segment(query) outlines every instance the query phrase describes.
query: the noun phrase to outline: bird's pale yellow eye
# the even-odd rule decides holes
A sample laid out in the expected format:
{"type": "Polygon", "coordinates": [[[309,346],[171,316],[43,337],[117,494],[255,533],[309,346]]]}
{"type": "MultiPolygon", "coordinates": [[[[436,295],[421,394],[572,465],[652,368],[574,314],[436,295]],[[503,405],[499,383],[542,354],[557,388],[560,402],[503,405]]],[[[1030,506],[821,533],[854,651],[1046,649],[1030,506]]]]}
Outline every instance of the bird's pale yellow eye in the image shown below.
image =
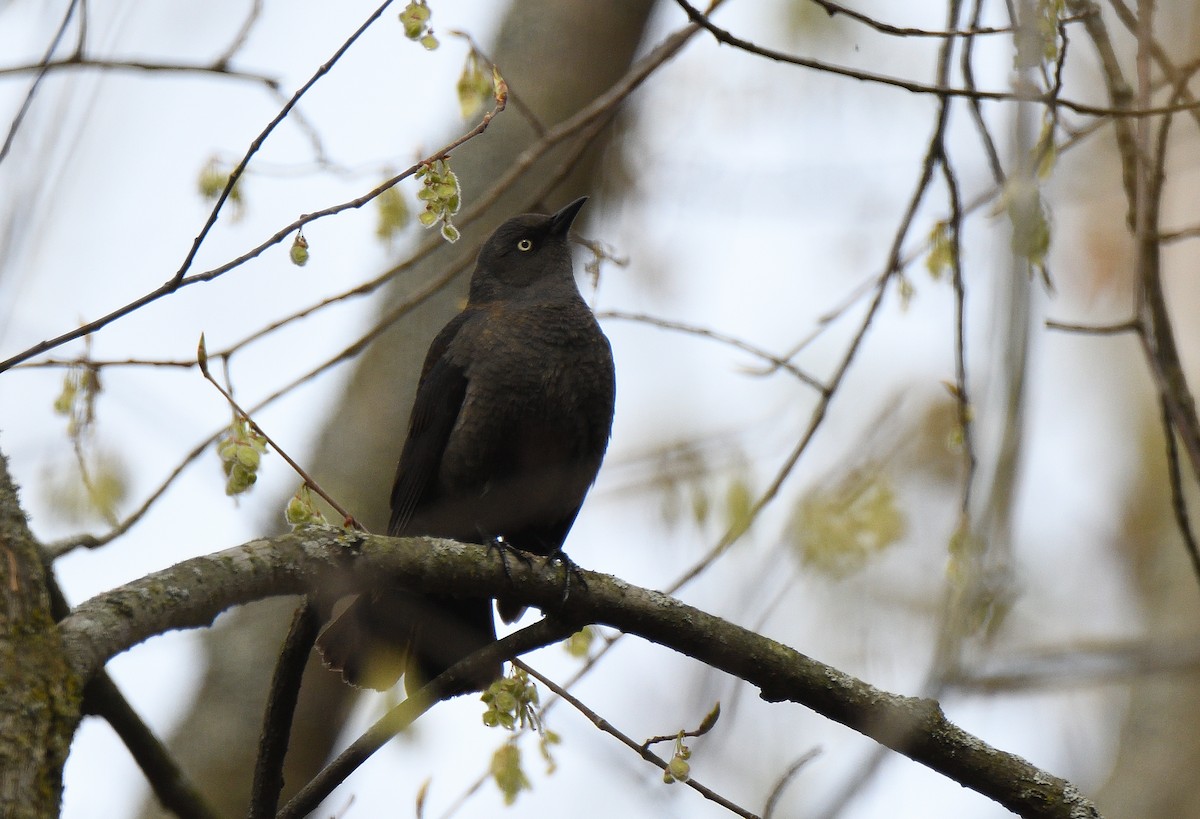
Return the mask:
{"type": "Polygon", "coordinates": [[[519,240],[517,244],[518,249],[522,251],[528,251],[532,249],[533,245],[532,241],[528,238],[524,238],[519,240]]]}

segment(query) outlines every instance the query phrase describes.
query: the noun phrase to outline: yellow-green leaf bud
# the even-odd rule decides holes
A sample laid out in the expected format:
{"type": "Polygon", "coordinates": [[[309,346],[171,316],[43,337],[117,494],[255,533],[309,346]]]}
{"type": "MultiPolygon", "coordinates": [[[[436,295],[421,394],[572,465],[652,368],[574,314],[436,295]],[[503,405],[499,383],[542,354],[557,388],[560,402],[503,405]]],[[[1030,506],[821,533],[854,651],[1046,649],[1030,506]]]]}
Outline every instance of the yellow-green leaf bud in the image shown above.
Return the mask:
{"type": "Polygon", "coordinates": [[[290,258],[293,264],[302,267],[306,265],[310,257],[309,250],[309,244],[307,240],[303,235],[298,233],[294,240],[290,250],[290,258]]]}

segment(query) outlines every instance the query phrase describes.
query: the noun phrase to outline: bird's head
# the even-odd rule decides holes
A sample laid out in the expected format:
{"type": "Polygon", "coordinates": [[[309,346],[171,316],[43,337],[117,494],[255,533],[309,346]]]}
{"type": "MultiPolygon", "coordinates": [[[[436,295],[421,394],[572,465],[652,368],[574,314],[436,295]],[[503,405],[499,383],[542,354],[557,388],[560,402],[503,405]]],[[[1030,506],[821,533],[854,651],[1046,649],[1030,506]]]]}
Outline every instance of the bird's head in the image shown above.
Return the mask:
{"type": "Polygon", "coordinates": [[[568,235],[572,222],[588,198],[582,196],[551,215],[525,214],[509,219],[496,229],[480,250],[471,284],[471,300],[475,301],[514,296],[542,285],[552,285],[556,281],[574,284],[568,235]]]}

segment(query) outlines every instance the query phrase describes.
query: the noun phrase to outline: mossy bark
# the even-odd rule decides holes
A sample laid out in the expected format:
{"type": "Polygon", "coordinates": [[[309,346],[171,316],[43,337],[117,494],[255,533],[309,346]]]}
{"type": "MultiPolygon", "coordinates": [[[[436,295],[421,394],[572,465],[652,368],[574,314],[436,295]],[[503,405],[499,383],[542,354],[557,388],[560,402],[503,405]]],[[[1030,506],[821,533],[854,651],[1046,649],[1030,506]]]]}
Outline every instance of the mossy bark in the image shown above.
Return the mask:
{"type": "Polygon", "coordinates": [[[62,770],[80,714],[80,686],[66,661],[58,629],[53,618],[39,546],[29,530],[4,458],[0,453],[0,693],[0,810],[5,819],[40,819],[58,816],[62,789],[62,770]]]}

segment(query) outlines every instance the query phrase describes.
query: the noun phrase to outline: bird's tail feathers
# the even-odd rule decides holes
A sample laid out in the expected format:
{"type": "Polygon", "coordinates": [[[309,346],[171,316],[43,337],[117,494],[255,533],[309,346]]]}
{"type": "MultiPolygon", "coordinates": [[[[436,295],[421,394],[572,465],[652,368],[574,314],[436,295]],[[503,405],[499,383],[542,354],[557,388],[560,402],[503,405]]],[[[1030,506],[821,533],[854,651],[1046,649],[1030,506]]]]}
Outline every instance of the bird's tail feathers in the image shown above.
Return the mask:
{"type": "MultiPolygon", "coordinates": [[[[425,683],[475,651],[496,640],[490,600],[431,596],[405,591],[388,591],[359,596],[325,626],[316,642],[326,667],[340,672],[350,685],[388,691],[405,674],[405,690],[411,695],[425,683]]],[[[501,664],[497,663],[476,672],[451,694],[483,689],[502,674],[501,664]]]]}

